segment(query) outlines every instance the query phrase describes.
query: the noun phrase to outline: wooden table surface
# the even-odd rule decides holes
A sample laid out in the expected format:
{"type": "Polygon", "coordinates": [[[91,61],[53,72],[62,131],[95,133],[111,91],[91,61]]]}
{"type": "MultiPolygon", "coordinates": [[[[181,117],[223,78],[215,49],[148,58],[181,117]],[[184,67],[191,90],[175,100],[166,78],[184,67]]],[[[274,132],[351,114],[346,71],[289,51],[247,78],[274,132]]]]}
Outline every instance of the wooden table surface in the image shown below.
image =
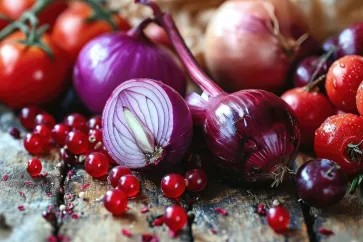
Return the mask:
{"type": "MultiPolygon", "coordinates": [[[[363,241],[363,213],[362,200],[358,194],[348,195],[338,205],[326,210],[313,209],[299,203],[294,188],[294,181],[286,180],[283,185],[276,189],[248,188],[232,188],[212,178],[207,187],[191,204],[191,194],[184,195],[180,202],[188,210],[189,222],[177,238],[171,238],[165,226],[154,227],[152,222],[162,214],[165,206],[177,202],[166,198],[162,195],[159,185],[161,174],[148,174],[136,173],[142,183],[141,195],[129,202],[129,210],[123,216],[114,217],[107,212],[100,199],[110,187],[106,181],[92,179],[81,166],[70,170],[63,166],[56,149],[49,155],[41,158],[44,170],[49,172],[47,177],[33,179],[26,173],[25,164],[30,157],[24,149],[21,140],[15,140],[6,132],[10,126],[20,127],[13,113],[5,108],[0,107],[0,241],[46,241],[54,235],[64,237],[63,241],[108,241],[142,241],[142,235],[150,234],[162,241],[305,241],[363,241]],[[262,203],[270,206],[275,199],[281,200],[290,211],[292,215],[290,232],[282,235],[274,233],[263,218],[256,214],[256,207],[262,203]],[[62,203],[68,206],[73,204],[73,214],[67,214],[51,223],[44,219],[42,214],[50,205],[57,210],[62,203]],[[331,236],[325,236],[319,233],[320,228],[330,229],[335,233],[331,236]],[[213,211],[217,206],[229,212],[227,217],[213,211]],[[122,228],[133,233],[129,238],[122,234],[122,228]],[[150,208],[148,213],[140,213],[145,207],[150,208]],[[78,198],[81,191],[85,192],[85,198],[78,198]],[[20,211],[18,206],[24,206],[24,210],[20,211]]],[[[296,168],[310,157],[300,154],[295,162],[296,168]]],[[[212,167],[211,163],[202,166],[212,167]]]]}

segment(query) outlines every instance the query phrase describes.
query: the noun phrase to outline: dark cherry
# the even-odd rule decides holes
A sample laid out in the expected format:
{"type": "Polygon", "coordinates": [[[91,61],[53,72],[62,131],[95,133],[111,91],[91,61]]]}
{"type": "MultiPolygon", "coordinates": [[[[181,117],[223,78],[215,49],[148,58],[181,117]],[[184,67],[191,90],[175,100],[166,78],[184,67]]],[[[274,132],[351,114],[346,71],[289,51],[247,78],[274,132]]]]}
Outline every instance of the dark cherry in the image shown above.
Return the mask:
{"type": "Polygon", "coordinates": [[[300,167],[297,173],[296,178],[297,191],[300,198],[306,203],[311,206],[321,208],[325,208],[333,205],[339,202],[344,196],[347,190],[348,183],[348,179],[343,170],[334,162],[330,160],[326,159],[316,159],[311,161],[307,162],[300,167]]]}
{"type": "Polygon", "coordinates": [[[70,131],[70,127],[64,124],[58,124],[54,126],[52,130],[52,137],[55,143],[61,146],[65,145],[67,135],[70,131]]]}
{"type": "Polygon", "coordinates": [[[16,127],[13,127],[9,128],[9,133],[13,138],[18,139],[20,138],[20,133],[19,129],[15,128],[16,127]]]}
{"type": "Polygon", "coordinates": [[[349,27],[342,31],[337,37],[336,43],[337,49],[336,54],[336,58],[340,58],[347,55],[363,55],[363,22],[360,22],[349,27]]]}
{"type": "Polygon", "coordinates": [[[84,133],[83,132],[78,130],[74,130],[74,131],[69,132],[66,139],[66,145],[69,151],[76,155],[82,154],[86,153],[89,149],[89,147],[88,136],[84,133]]]}
{"type": "Polygon", "coordinates": [[[113,189],[115,190],[111,190],[107,191],[104,197],[104,200],[103,200],[105,208],[114,215],[120,215],[124,213],[126,211],[128,203],[128,198],[126,194],[122,191],[118,189],[113,189]]]}
{"type": "Polygon", "coordinates": [[[140,189],[140,183],[138,179],[138,178],[133,175],[125,175],[121,177],[118,184],[118,189],[119,189],[125,192],[125,193],[129,198],[133,198],[134,197],[139,193],[140,189]]]}
{"type": "Polygon", "coordinates": [[[99,178],[105,176],[107,173],[109,165],[109,163],[106,156],[103,154],[99,152],[94,152],[90,154],[89,154],[86,159],[85,162],[85,169],[88,174],[94,178],[99,178]]]}
{"type": "Polygon", "coordinates": [[[194,192],[198,192],[202,191],[206,187],[208,182],[208,178],[205,172],[201,169],[193,169],[187,171],[185,177],[187,181],[187,190],[194,192]]]}
{"type": "Polygon", "coordinates": [[[42,139],[38,134],[28,133],[24,139],[24,146],[27,151],[31,154],[36,155],[43,153],[45,147],[43,143],[42,139]]]}
{"type": "MultiPolygon", "coordinates": [[[[312,77],[315,71],[316,71],[321,60],[321,57],[317,56],[311,56],[304,59],[297,65],[294,76],[294,81],[295,87],[303,87],[307,85],[312,81],[312,77]]],[[[320,69],[316,74],[314,79],[316,79],[323,75],[327,73],[329,68],[332,63],[330,60],[326,60],[320,69]]],[[[322,90],[324,90],[324,83],[320,83],[319,87],[322,90]]]]}
{"type": "Polygon", "coordinates": [[[288,228],[290,221],[290,214],[288,210],[288,209],[281,205],[280,205],[272,207],[268,210],[267,217],[267,221],[270,226],[275,232],[280,233],[286,232],[288,228]]]}
{"type": "Polygon", "coordinates": [[[87,119],[82,115],[78,113],[74,113],[65,117],[64,122],[62,122],[71,128],[76,130],[85,131],[83,132],[87,131],[87,119]]]}
{"type": "Polygon", "coordinates": [[[118,185],[119,181],[122,176],[132,174],[131,170],[129,168],[121,166],[117,166],[110,170],[108,177],[108,180],[112,187],[116,188],[118,185]]]}
{"type": "Polygon", "coordinates": [[[163,177],[161,183],[161,189],[164,195],[169,198],[177,198],[181,196],[184,192],[186,187],[186,183],[184,177],[178,174],[174,173],[170,173],[163,177]]]}
{"type": "Polygon", "coordinates": [[[42,170],[42,165],[40,160],[36,158],[32,158],[28,161],[27,166],[27,172],[28,172],[30,176],[34,177],[39,176],[42,170]]]}
{"type": "Polygon", "coordinates": [[[102,127],[102,120],[101,116],[94,116],[88,120],[87,125],[88,129],[101,129],[102,127]]]}
{"type": "Polygon", "coordinates": [[[181,206],[177,205],[171,205],[173,206],[168,206],[165,210],[163,218],[164,218],[164,223],[168,226],[171,231],[177,232],[181,230],[186,224],[188,219],[187,215],[185,211],[181,206]]]}
{"type": "Polygon", "coordinates": [[[51,129],[53,128],[56,123],[54,117],[47,113],[42,113],[37,115],[36,114],[35,121],[35,126],[38,125],[45,125],[51,129]]]}
{"type": "Polygon", "coordinates": [[[32,130],[34,128],[35,124],[35,117],[39,114],[43,112],[43,110],[39,108],[34,106],[29,106],[31,107],[25,107],[22,109],[21,110],[19,116],[20,123],[22,124],[24,128],[28,130],[32,130]]]}
{"type": "Polygon", "coordinates": [[[60,151],[61,157],[64,162],[68,165],[71,166],[75,166],[78,162],[77,157],[73,154],[67,149],[66,148],[62,148],[60,151]]]}

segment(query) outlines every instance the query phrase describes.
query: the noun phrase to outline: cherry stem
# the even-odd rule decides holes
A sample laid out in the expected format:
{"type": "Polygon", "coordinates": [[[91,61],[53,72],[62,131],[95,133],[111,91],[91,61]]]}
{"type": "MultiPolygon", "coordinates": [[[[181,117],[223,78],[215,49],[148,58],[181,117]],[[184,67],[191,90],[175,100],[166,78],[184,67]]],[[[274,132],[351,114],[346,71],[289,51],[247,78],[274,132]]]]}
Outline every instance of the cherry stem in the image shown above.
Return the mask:
{"type": "Polygon", "coordinates": [[[363,144],[363,140],[357,144],[351,143],[347,145],[348,153],[349,157],[352,162],[356,162],[359,161],[359,163],[362,159],[363,154],[363,150],[359,147],[363,144]],[[357,154],[360,157],[358,158],[357,159],[357,154]]]}
{"type": "Polygon", "coordinates": [[[309,92],[313,90],[317,85],[323,81],[325,81],[326,77],[326,74],[321,75],[318,79],[314,80],[316,81],[311,82],[307,85],[305,86],[305,90],[309,92]]]}
{"type": "Polygon", "coordinates": [[[145,35],[143,31],[149,24],[155,22],[155,20],[150,18],[146,18],[134,28],[128,31],[127,34],[128,36],[136,38],[144,38],[148,39],[145,35]]]}
{"type": "Polygon", "coordinates": [[[195,58],[187,46],[180,33],[176,26],[174,21],[170,14],[162,12],[158,5],[155,2],[147,0],[135,0],[135,2],[148,6],[153,10],[154,16],[156,20],[156,23],[163,27],[167,34],[175,50],[178,54],[189,74],[194,81],[204,92],[213,97],[217,96],[224,92],[221,88],[210,79],[202,70],[195,59],[195,58]]]}
{"type": "Polygon", "coordinates": [[[336,49],[335,47],[331,47],[328,52],[327,52],[321,56],[317,67],[312,76],[310,82],[313,82],[316,78],[317,75],[320,71],[323,66],[326,62],[331,56],[335,51],[336,49]]]}

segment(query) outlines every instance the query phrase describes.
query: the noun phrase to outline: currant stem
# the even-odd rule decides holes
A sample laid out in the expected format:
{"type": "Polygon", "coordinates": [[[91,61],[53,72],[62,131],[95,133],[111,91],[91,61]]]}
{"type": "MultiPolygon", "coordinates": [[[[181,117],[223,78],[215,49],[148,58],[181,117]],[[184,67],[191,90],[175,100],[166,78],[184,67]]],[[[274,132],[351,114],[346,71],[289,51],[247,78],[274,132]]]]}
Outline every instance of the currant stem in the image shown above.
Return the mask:
{"type": "Polygon", "coordinates": [[[167,34],[175,50],[178,54],[189,74],[196,84],[199,85],[201,89],[209,95],[213,97],[217,96],[225,92],[216,84],[203,72],[189,49],[186,44],[177,28],[173,19],[170,14],[162,12],[158,5],[155,2],[147,0],[135,0],[136,3],[138,3],[149,6],[153,10],[156,21],[159,25],[163,27],[167,34]]]}
{"type": "Polygon", "coordinates": [[[311,78],[310,82],[313,82],[315,79],[317,75],[323,66],[326,62],[336,50],[336,48],[335,47],[331,47],[328,52],[327,51],[324,55],[323,54],[320,58],[318,65],[311,78]]]}

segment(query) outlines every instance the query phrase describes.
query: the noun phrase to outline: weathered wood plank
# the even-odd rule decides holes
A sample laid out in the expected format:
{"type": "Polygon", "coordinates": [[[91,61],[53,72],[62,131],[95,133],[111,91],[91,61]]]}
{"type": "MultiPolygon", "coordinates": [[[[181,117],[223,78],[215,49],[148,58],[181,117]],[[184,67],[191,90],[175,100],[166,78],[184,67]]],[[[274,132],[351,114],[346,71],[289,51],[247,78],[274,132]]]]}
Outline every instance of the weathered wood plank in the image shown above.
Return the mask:
{"type": "Polygon", "coordinates": [[[0,204],[0,241],[45,241],[47,237],[53,234],[55,228],[42,217],[42,212],[46,210],[49,205],[57,204],[58,196],[60,185],[60,169],[55,166],[60,161],[56,151],[45,157],[41,157],[43,167],[43,171],[49,171],[49,176],[35,179],[30,177],[26,171],[26,163],[31,156],[27,154],[23,146],[22,140],[16,140],[5,131],[10,126],[20,126],[16,122],[14,115],[6,109],[2,107],[0,109],[0,204]],[[24,206],[24,211],[20,211],[18,206],[24,206]],[[20,192],[24,194],[25,198],[20,195],[20,192]]]}
{"type": "MultiPolygon", "coordinates": [[[[339,203],[331,208],[324,209],[320,209],[310,208],[310,214],[312,217],[314,222],[313,226],[313,230],[318,241],[340,242],[343,241],[362,241],[363,235],[363,208],[362,191],[357,191],[355,195],[346,194],[345,198],[339,203]],[[335,234],[331,236],[326,236],[318,232],[320,228],[324,228],[332,230],[335,234]]],[[[297,160],[297,164],[300,166],[305,162],[311,159],[311,156],[305,155],[300,155],[297,160]]]]}
{"type": "MultiPolygon", "coordinates": [[[[141,183],[141,193],[134,199],[129,201],[129,206],[130,210],[120,217],[114,217],[105,209],[102,202],[99,198],[103,196],[110,187],[107,182],[93,179],[82,169],[75,169],[71,179],[65,181],[65,194],[72,194],[72,199],[65,199],[65,204],[71,201],[74,205],[74,213],[80,215],[80,218],[76,220],[71,218],[66,219],[60,229],[60,234],[71,237],[72,242],[83,241],[106,241],[110,242],[117,241],[142,241],[141,239],[143,234],[152,234],[158,237],[160,241],[170,241],[171,239],[165,225],[161,227],[153,227],[152,223],[154,219],[163,214],[165,206],[174,202],[161,195],[160,188],[154,184],[159,178],[154,181],[146,177],[146,175],[139,176],[141,183]],[[84,199],[79,198],[79,194],[83,185],[90,184],[84,191],[86,195],[84,199]],[[121,233],[121,229],[127,229],[133,233],[132,237],[128,238],[121,233]],[[141,213],[141,208],[150,207],[148,213],[141,213]]],[[[187,226],[178,237],[172,241],[191,241],[190,232],[187,226]]]]}

